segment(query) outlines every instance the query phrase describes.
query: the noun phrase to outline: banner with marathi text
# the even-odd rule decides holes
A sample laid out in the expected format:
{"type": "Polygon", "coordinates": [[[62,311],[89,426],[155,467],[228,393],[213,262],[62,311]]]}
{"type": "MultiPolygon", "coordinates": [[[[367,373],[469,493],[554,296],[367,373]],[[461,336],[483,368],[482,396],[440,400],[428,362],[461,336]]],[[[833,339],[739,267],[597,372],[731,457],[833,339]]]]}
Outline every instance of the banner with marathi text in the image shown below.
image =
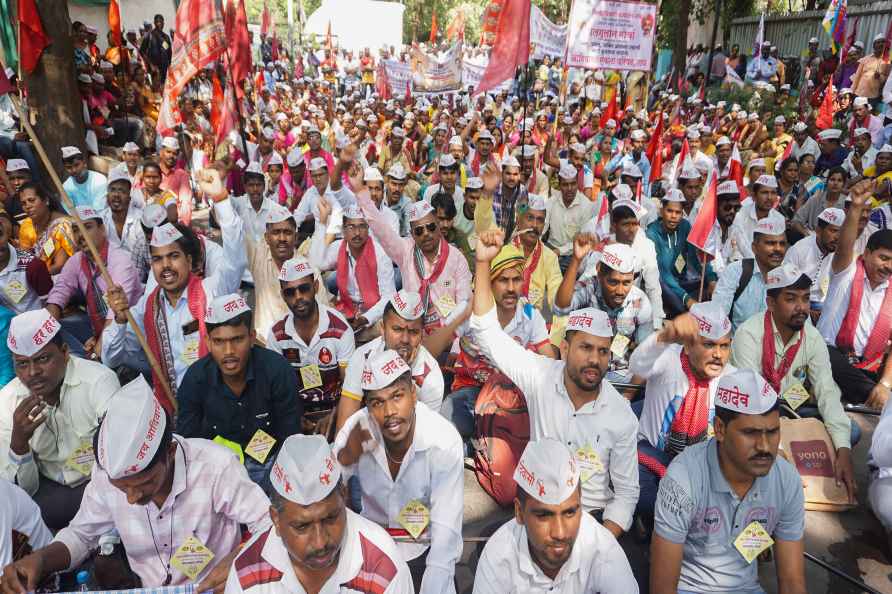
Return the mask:
{"type": "MultiPolygon", "coordinates": [[[[484,58],[482,59],[478,58],[474,60],[465,59],[462,64],[462,86],[465,88],[472,86],[476,89],[488,64],[488,59],[484,58]]],[[[510,91],[513,79],[509,78],[504,82],[489,92],[510,91]]]]}
{"type": "Polygon", "coordinates": [[[407,84],[411,85],[412,77],[411,65],[397,60],[382,60],[386,74],[389,91],[391,97],[404,97],[406,92],[407,84]]]}
{"type": "Polygon", "coordinates": [[[575,0],[569,22],[570,40],[568,62],[570,66],[594,70],[601,69],[626,70],[650,70],[656,23],[656,5],[642,2],[627,2],[615,0],[575,0]]]}
{"type": "Polygon", "coordinates": [[[532,5],[530,16],[530,31],[531,59],[542,59],[545,55],[563,59],[565,48],[567,29],[567,25],[557,25],[551,22],[537,6],[532,5]]]}
{"type": "Polygon", "coordinates": [[[421,51],[420,49],[413,49],[410,60],[412,64],[412,77],[413,81],[412,90],[416,93],[434,93],[459,90],[462,84],[462,44],[455,44],[449,50],[435,54],[421,51]]]}

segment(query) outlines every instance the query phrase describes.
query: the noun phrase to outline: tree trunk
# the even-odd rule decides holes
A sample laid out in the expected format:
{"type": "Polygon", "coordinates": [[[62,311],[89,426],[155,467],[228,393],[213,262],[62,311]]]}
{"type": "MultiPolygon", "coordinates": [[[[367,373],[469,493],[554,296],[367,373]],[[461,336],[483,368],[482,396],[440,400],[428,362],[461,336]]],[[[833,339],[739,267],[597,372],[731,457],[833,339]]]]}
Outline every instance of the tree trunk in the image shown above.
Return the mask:
{"type": "Polygon", "coordinates": [[[691,0],[679,0],[677,7],[675,8],[677,16],[677,28],[673,50],[673,66],[677,77],[683,79],[685,72],[687,53],[687,36],[689,24],[689,15],[691,8],[691,0]]]}
{"type": "Polygon", "coordinates": [[[67,145],[79,146],[86,153],[84,142],[85,136],[82,102],[78,90],[74,62],[74,50],[70,32],[71,24],[66,0],[42,0],[36,3],[45,33],[50,40],[50,45],[45,48],[34,73],[24,75],[24,81],[29,94],[28,104],[36,120],[35,130],[55,170],[62,176],[62,162],[60,148],[67,145]]]}

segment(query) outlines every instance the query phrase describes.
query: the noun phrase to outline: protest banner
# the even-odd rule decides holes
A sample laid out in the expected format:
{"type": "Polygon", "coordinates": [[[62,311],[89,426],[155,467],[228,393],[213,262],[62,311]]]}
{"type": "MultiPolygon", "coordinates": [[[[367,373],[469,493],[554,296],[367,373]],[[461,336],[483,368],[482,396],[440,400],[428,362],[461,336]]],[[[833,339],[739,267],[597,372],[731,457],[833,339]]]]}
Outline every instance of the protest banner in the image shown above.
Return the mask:
{"type": "Polygon", "coordinates": [[[455,44],[448,51],[437,54],[428,53],[415,48],[411,53],[413,92],[420,93],[434,93],[448,91],[455,91],[461,88],[462,78],[461,44],[455,44]]]}
{"type": "Polygon", "coordinates": [[[386,73],[386,78],[390,96],[393,97],[403,97],[406,92],[406,86],[412,79],[412,75],[411,64],[407,62],[402,62],[395,60],[381,60],[386,73]]]}
{"type": "Polygon", "coordinates": [[[575,0],[569,22],[570,42],[568,57],[569,66],[594,70],[599,69],[626,70],[650,70],[656,22],[656,5],[642,2],[628,2],[616,0],[575,0]]]}
{"type": "MultiPolygon", "coordinates": [[[[476,89],[488,64],[488,58],[483,58],[472,61],[465,59],[462,64],[462,87],[465,88],[472,86],[476,89]]],[[[510,91],[513,79],[509,78],[491,91],[492,92],[510,91]]]]}
{"type": "Polygon", "coordinates": [[[568,25],[557,25],[551,22],[537,6],[533,5],[530,14],[530,43],[532,50],[531,59],[541,59],[545,56],[563,58],[568,25]]]}

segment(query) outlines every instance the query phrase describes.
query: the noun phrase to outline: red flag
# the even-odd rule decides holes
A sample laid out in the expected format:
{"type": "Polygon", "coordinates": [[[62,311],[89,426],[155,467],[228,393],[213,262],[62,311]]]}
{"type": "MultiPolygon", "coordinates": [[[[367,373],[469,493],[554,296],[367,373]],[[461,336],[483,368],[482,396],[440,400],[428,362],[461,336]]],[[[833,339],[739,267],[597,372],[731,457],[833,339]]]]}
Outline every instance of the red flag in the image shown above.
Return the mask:
{"type": "Polygon", "coordinates": [[[784,151],[781,158],[780,162],[782,163],[787,159],[789,158],[792,153],[793,146],[793,142],[788,142],[784,151]]]}
{"type": "Polygon", "coordinates": [[[617,92],[615,91],[613,94],[609,103],[603,114],[601,116],[601,121],[606,126],[607,121],[612,119],[618,124],[617,92]]]}
{"type": "Polygon", "coordinates": [[[654,163],[657,152],[662,152],[662,139],[664,123],[663,120],[663,114],[661,110],[657,115],[657,123],[646,149],[646,155],[650,163],[654,163]]]}
{"type": "Polygon", "coordinates": [[[854,19],[852,25],[852,29],[846,40],[845,44],[840,54],[839,64],[845,63],[847,55],[853,45],[857,39],[858,33],[858,27],[860,20],[860,16],[854,19]]]}
{"type": "Polygon", "coordinates": [[[221,122],[224,96],[223,89],[216,71],[212,75],[212,99],[210,119],[210,124],[215,131],[218,130],[221,122]]]}
{"type": "Polygon", "coordinates": [[[717,218],[717,190],[718,176],[712,176],[707,194],[688,235],[688,242],[703,252],[714,258],[720,249],[720,236],[717,242],[714,229],[717,218]]]}
{"type": "Polygon", "coordinates": [[[678,155],[672,175],[671,182],[674,186],[679,174],[683,168],[686,160],[689,158],[689,145],[686,137],[683,142],[681,150],[678,155]]]}
{"type": "Polygon", "coordinates": [[[518,66],[526,65],[529,60],[530,32],[530,15],[531,5],[530,0],[506,0],[499,15],[498,25],[493,46],[488,64],[475,90],[477,94],[487,92],[508,79],[513,78],[518,66]]]}
{"type": "Polygon", "coordinates": [[[406,80],[406,85],[404,101],[404,106],[409,106],[412,101],[412,96],[410,84],[410,80],[406,80]]]}
{"type": "Polygon", "coordinates": [[[835,111],[835,90],[832,83],[828,82],[827,88],[816,119],[816,127],[821,130],[827,129],[833,126],[833,118],[835,111]]]}
{"type": "Polygon", "coordinates": [[[389,82],[385,65],[383,60],[380,60],[378,66],[375,79],[376,92],[378,93],[380,99],[384,101],[388,100],[390,97],[389,86],[389,82]]]}
{"type": "Polygon", "coordinates": [[[261,29],[260,31],[262,37],[268,35],[271,27],[271,15],[269,9],[267,0],[264,0],[261,19],[261,29]]]}
{"type": "Polygon", "coordinates": [[[330,50],[333,49],[332,32],[332,25],[330,19],[328,22],[325,39],[325,47],[330,50]]]}
{"type": "Polygon", "coordinates": [[[429,44],[434,44],[437,38],[438,32],[436,11],[434,10],[432,13],[431,27],[429,39],[429,44]]]}
{"type": "MultiPolygon", "coordinates": [[[[741,201],[746,197],[746,189],[743,181],[744,173],[742,160],[737,143],[734,143],[732,150],[732,154],[729,161],[729,172],[728,179],[734,180],[740,193],[741,201]]],[[[792,148],[792,141],[788,146],[792,148]]]]}
{"type": "Polygon", "coordinates": [[[232,89],[234,85],[227,85],[225,93],[219,79],[215,72],[212,80],[213,86],[213,98],[211,116],[211,124],[215,133],[215,145],[220,146],[228,137],[230,132],[237,129],[236,102],[232,89]]]}
{"type": "MultiPolygon", "coordinates": [[[[112,36],[112,42],[115,47],[119,47],[123,45],[123,38],[121,30],[121,19],[119,6],[117,0],[109,0],[108,19],[109,29],[112,36]]],[[[125,64],[123,60],[121,64],[125,64]]]]}
{"type": "Polygon", "coordinates": [[[0,95],[5,95],[15,91],[15,88],[7,76],[4,68],[0,68],[0,95]]]}
{"type": "Polygon", "coordinates": [[[885,36],[885,48],[882,56],[884,61],[887,62],[889,61],[890,51],[890,45],[892,45],[892,19],[890,19],[887,28],[885,36]]]}
{"type": "Polygon", "coordinates": [[[463,10],[458,10],[446,31],[446,38],[449,40],[464,40],[465,22],[465,16],[463,10]]]}
{"type": "Polygon", "coordinates": [[[19,50],[22,67],[25,72],[30,73],[34,71],[45,47],[49,45],[49,41],[43,29],[41,20],[34,0],[18,0],[19,36],[19,50]]]}
{"type": "Polygon", "coordinates": [[[226,37],[228,41],[227,54],[229,61],[229,70],[228,75],[235,84],[237,97],[240,99],[244,97],[244,89],[240,83],[250,76],[252,69],[252,55],[250,35],[247,25],[247,18],[244,0],[228,0],[225,15],[225,27],[226,37]]]}
{"type": "Polygon", "coordinates": [[[663,145],[662,138],[658,138],[658,142],[653,159],[649,158],[651,165],[650,182],[652,183],[661,179],[663,166],[663,145]]]}

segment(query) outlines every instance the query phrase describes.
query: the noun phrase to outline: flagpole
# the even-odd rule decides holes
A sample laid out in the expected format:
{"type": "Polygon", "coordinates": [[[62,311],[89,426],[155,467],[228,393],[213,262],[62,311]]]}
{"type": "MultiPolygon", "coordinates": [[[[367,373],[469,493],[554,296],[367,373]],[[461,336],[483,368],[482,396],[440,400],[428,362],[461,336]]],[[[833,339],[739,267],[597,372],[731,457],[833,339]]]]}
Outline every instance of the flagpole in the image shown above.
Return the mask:
{"type": "MultiPolygon", "coordinates": [[[[104,262],[101,257],[99,251],[91,239],[70,197],[64,188],[62,183],[49,159],[39,138],[25,117],[21,105],[14,97],[10,96],[11,101],[31,139],[33,145],[59,194],[85,241],[94,262],[97,266],[102,277],[109,289],[115,285],[104,262]]],[[[151,367],[165,394],[172,404],[174,414],[177,410],[177,401],[165,374],[151,350],[131,311],[127,309],[125,313],[127,320],[151,367]]],[[[0,67],[5,68],[5,63],[0,63],[0,67]]]]}

